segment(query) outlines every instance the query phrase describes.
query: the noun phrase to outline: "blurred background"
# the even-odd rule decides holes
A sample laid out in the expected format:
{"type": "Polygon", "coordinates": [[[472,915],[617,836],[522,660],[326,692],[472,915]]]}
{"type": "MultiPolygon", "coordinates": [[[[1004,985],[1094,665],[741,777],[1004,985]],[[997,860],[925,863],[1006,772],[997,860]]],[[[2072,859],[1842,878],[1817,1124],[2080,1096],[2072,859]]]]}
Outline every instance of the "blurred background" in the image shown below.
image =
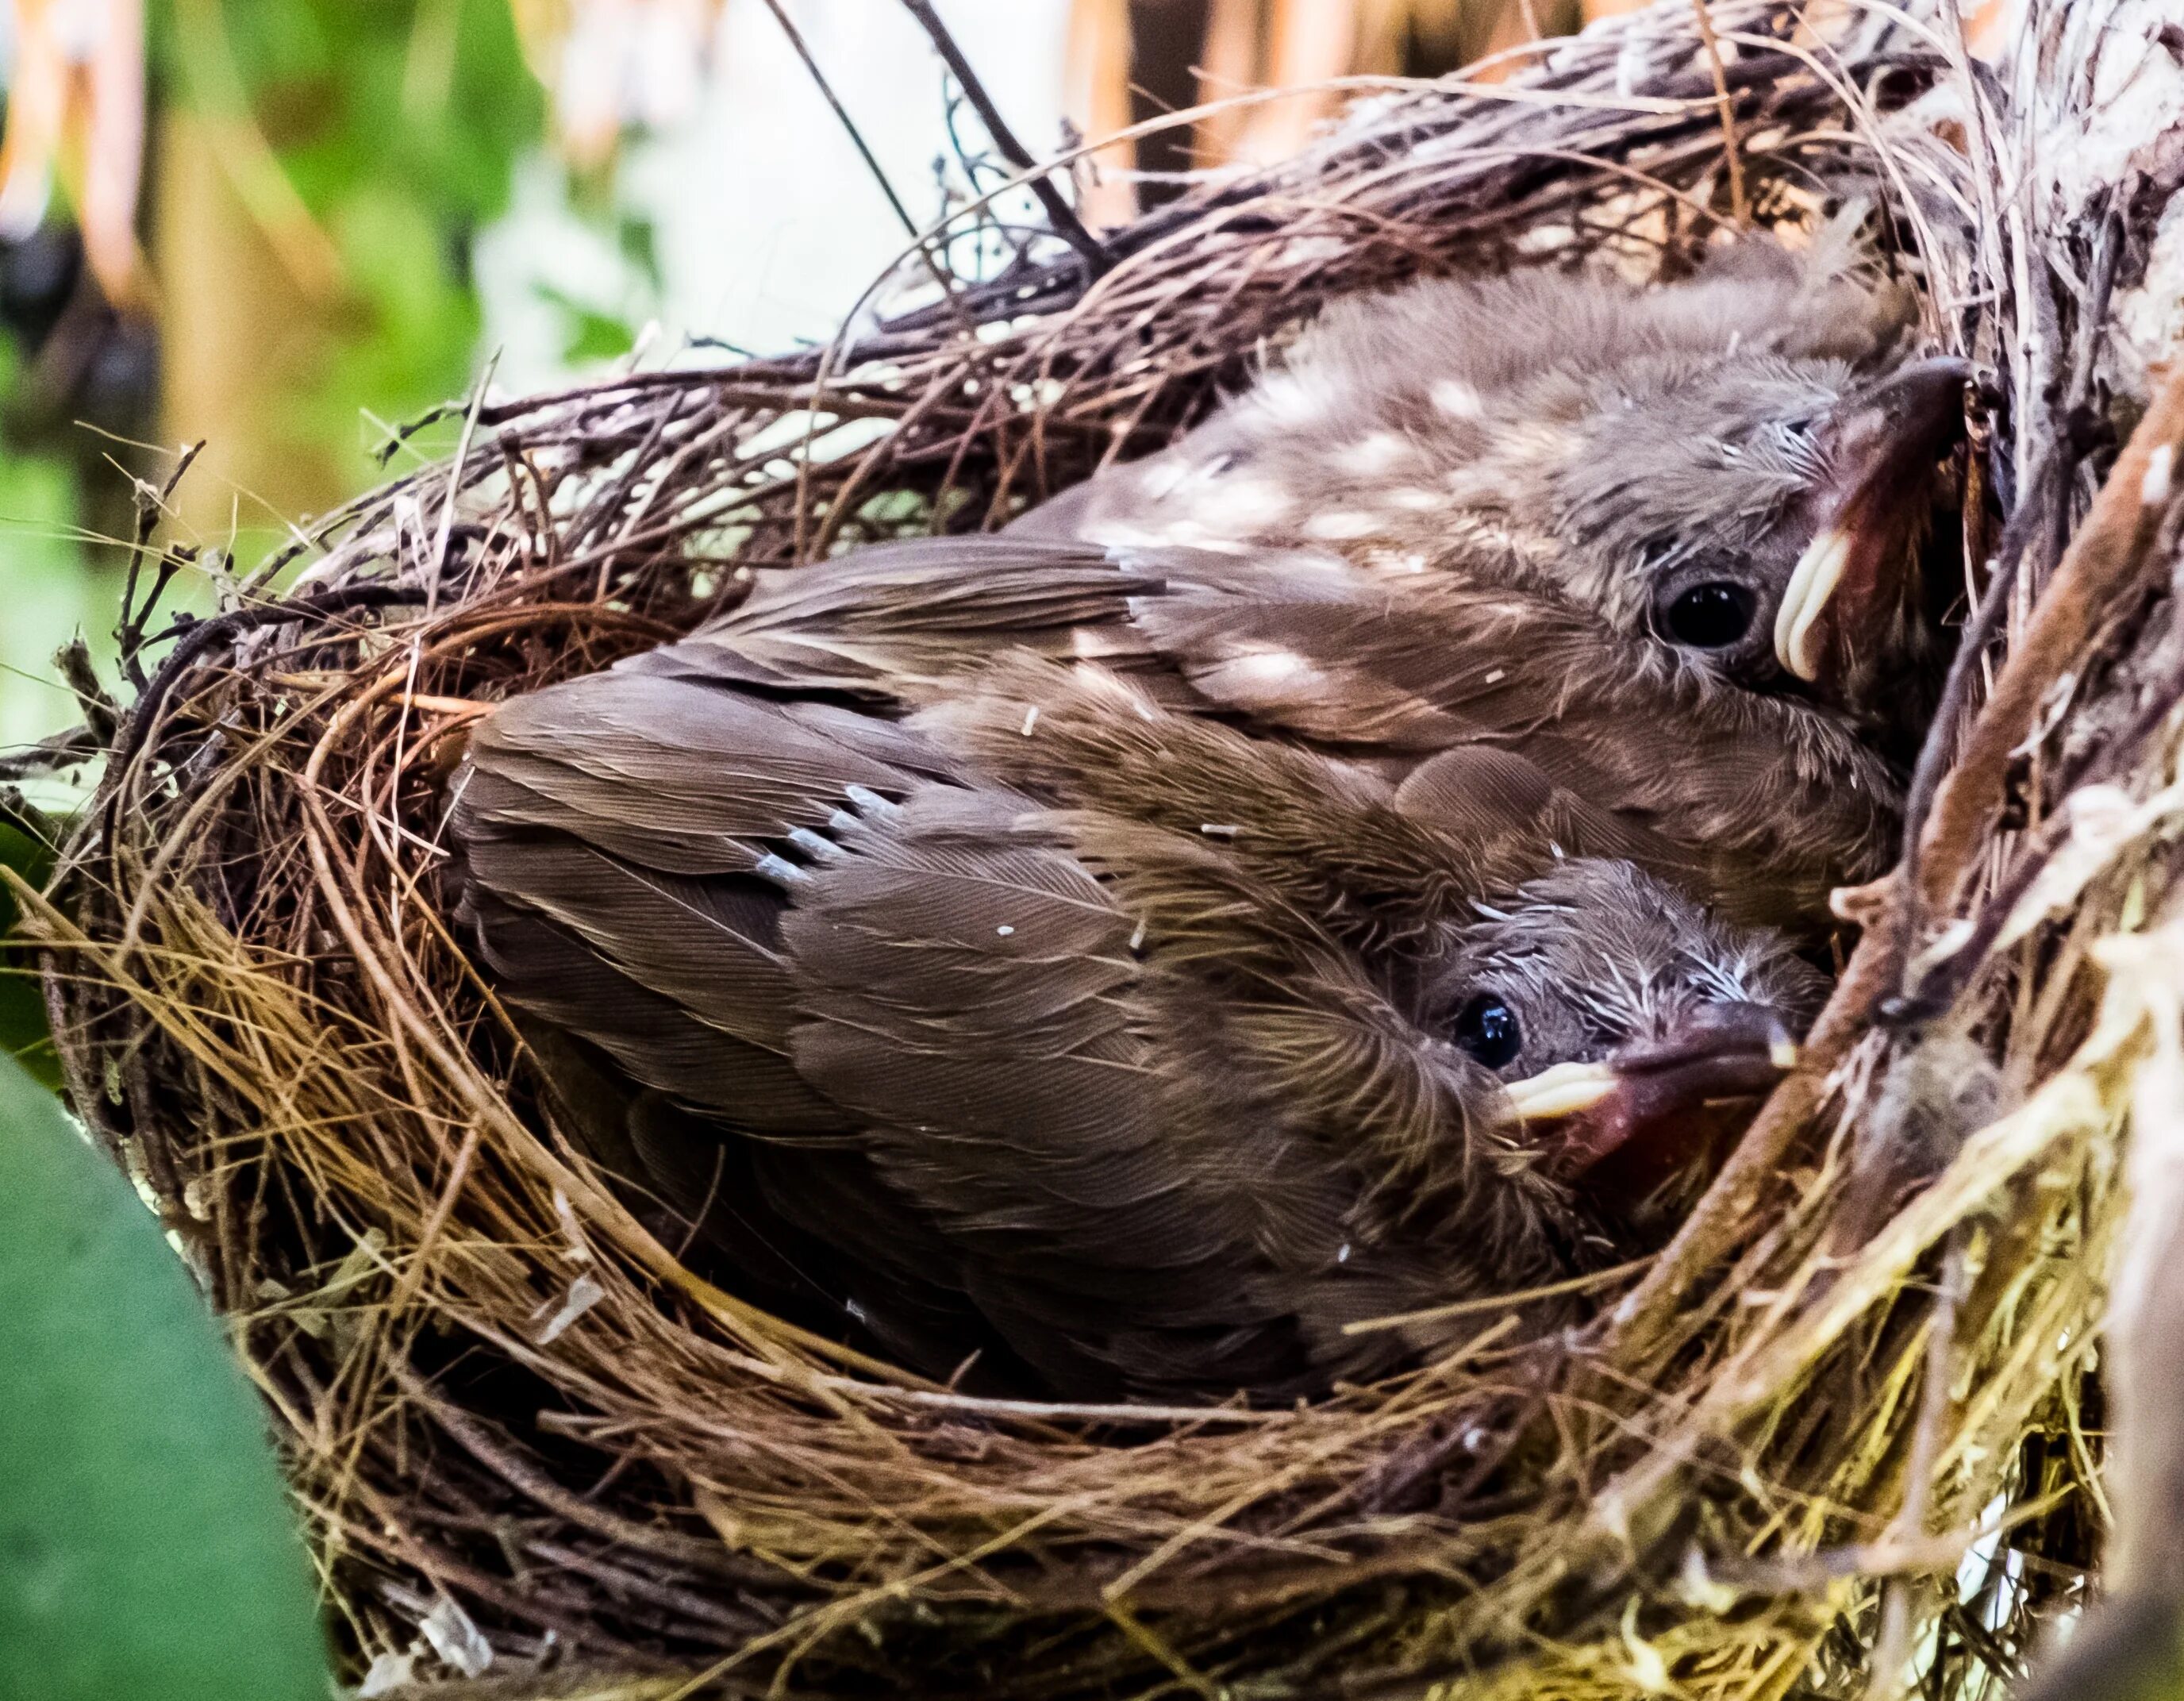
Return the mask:
{"type": "MultiPolygon", "coordinates": [[[[209,605],[215,573],[260,559],[294,517],[323,511],[376,479],[393,427],[471,388],[488,370],[497,391],[544,388],[632,360],[726,360],[825,337],[904,247],[903,227],[798,53],[800,39],[911,220],[922,224],[1005,177],[917,24],[896,0],[7,0],[0,42],[0,750],[75,720],[50,657],[76,631],[109,654],[137,478],[164,479],[176,444],[207,443],[175,498],[176,527],[204,551],[180,602],[209,605]]],[[[1629,0],[940,0],[938,8],[1025,145],[1038,154],[1256,88],[1299,87],[1354,73],[1429,76],[1631,7],[1629,0]]],[[[1306,93],[1236,108],[1088,155],[1075,188],[1089,222],[1111,225],[1179,190],[1184,172],[1281,156],[1329,116],[1333,98],[1306,93]]]]}

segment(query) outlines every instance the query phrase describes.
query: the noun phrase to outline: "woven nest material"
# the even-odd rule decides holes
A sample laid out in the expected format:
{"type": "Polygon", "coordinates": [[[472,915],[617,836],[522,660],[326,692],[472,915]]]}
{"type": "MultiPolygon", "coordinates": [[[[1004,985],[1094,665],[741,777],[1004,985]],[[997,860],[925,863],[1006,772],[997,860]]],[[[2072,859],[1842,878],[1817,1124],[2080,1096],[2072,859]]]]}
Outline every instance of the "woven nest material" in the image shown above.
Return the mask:
{"type": "Polygon", "coordinates": [[[1912,1659],[1933,1695],[1977,1693],[2087,1592],[2104,1520],[2093,1351],[2125,1204],[2118,1178],[2129,1094],[2184,961],[2126,938],[2176,925],[2170,720],[2184,675],[2164,600],[2181,556],[2165,481],[2184,407],[2146,364],[2163,346],[2162,215],[2184,170],[2179,70],[2150,5],[2037,4],[2012,67],[1972,70],[1951,13],[1721,3],[1714,54],[1677,3],[1520,59],[1506,82],[1385,86],[1306,155],[1262,176],[1222,180],[1106,238],[1112,270],[1041,240],[988,282],[898,274],[933,298],[868,315],[858,338],[790,359],[628,374],[563,393],[463,409],[456,452],[320,523],[215,617],[179,627],[111,742],[103,782],[33,921],[75,1104],[150,1191],[235,1331],[273,1411],[353,1670],[477,1677],[497,1693],[1072,1696],[1847,1695],[1912,1659]],[[559,1134],[506,1018],[448,930],[443,789],[467,728],[491,702],[682,633],[738,595],[743,572],[907,532],[981,527],[1188,425],[1326,299],[1431,272],[1552,262],[1671,275],[1743,215],[1790,238],[1859,198],[1925,301],[1930,337],[1984,363],[1996,401],[1967,482],[1967,536],[1992,641],[1974,640],[1921,776],[1916,871],[1860,895],[1866,927],[1808,1051],[1676,1240],[1568,1335],[1524,1343],[1486,1308],[1469,1345],[1396,1380],[1292,1410],[1108,1410],[983,1401],[920,1384],[808,1336],[686,1274],[559,1134]],[[1960,1081],[1992,1080],[1998,1108],[1967,1131],[1938,1113],[1960,1081]]]}

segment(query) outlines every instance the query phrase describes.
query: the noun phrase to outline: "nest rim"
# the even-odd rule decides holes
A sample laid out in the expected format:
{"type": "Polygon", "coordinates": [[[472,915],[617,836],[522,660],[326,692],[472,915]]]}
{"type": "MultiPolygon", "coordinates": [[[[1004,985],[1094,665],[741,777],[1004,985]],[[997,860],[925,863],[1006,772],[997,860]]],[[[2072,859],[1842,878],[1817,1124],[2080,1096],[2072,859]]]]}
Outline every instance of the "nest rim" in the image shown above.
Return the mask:
{"type": "MultiPolygon", "coordinates": [[[[491,693],[588,669],[688,629],[736,594],[738,568],[833,548],[905,488],[958,526],[1189,423],[1246,356],[1195,329],[1156,382],[1113,354],[1145,309],[1108,298],[1227,230],[1251,207],[1381,170],[1373,151],[1467,98],[1440,87],[1393,98],[1377,132],[1342,131],[1298,163],[1115,237],[1121,280],[1067,291],[1076,259],[1057,255],[977,298],[1034,396],[1028,420],[999,412],[980,344],[922,310],[892,320],[858,352],[617,377],[547,398],[464,409],[456,459],[372,493],[315,531],[320,558],[276,594],[277,556],[221,615],[181,629],[114,739],[107,777],[36,920],[71,1097],[156,1199],[238,1334],[280,1419],[357,1665],[407,1645],[443,1603],[504,1656],[652,1674],[731,1693],[855,1693],[913,1669],[936,1686],[1026,1697],[1256,1684],[1397,1695],[1457,1676],[1603,1693],[1646,1687],[1647,1655],[1709,1693],[1775,1693],[1855,1609],[1804,1558],[1885,1538],[1914,1479],[1934,1308],[2000,1314],[1991,1269],[1968,1269],[1942,1203],[1817,1310],[1747,1329],[1742,1297],[1809,1257],[1855,1152],[1855,1130],[1813,1124],[1879,1066],[1870,1012],[1899,965],[1860,951],[1810,1041],[1823,1065],[1779,1091],[1678,1238],[1569,1337],[1510,1343],[1490,1316],[1469,1343],[1387,1382],[1296,1408],[1100,1407],[980,1398],[922,1382],[761,1313],[691,1274],[552,1126],[510,1024],[441,919],[425,789],[491,693]],[[1829,1470],[1776,1485],[1774,1570],[1677,1582],[1658,1559],[1679,1539],[1662,1497],[1678,1472],[1734,1481],[1723,1414],[1761,1412],[1766,1457],[1796,1464],[1815,1442],[1794,1409],[1830,1365],[1886,1366],[1829,1470]],[[788,461],[761,443],[723,471],[702,458],[766,415],[805,426],[788,461]],[[1530,1484],[1552,1517],[1485,1487],[1537,1464],[1543,1419],[1562,1445],[1530,1484]],[[635,471],[649,457],[701,468],[679,497],[635,471]],[[827,448],[879,415],[891,434],[827,460],[827,448]],[[437,561],[415,572],[419,525],[437,517],[437,561]],[[580,1483],[629,1485],[604,1505],[580,1483]]],[[[1819,145],[1837,92],[1813,74],[1785,7],[1722,6],[1741,53],[1722,89],[1759,194],[1796,181],[1819,152],[1870,148],[1854,124],[1819,145]],[[1808,105],[1769,109],[1802,76],[1808,105]]],[[[1478,264],[1541,209],[1630,196],[1633,155],[1684,204],[1727,188],[1710,117],[1672,175],[1641,125],[1514,186],[1435,255],[1478,264]]],[[[2098,1302],[2092,1279],[2048,1272],[2028,1321],[1996,1344],[2003,1393],[1950,1437],[2025,1433],[2078,1394],[2086,1349],[2033,1364],[2024,1341],[2079,1327],[2098,1302]]],[[[1305,298],[1373,287],[1411,247],[1343,226],[1364,257],[1306,256],[1254,310],[1278,325],[1305,298]]],[[[1936,81],[1931,49],[1871,40],[1850,66],[1865,82],[1936,81]]],[[[2117,1223],[2098,1202],[2035,1216],[2099,1265],[2117,1223]]],[[[1623,39],[1607,31],[1549,78],[1616,80],[1623,39]]],[[[2092,1469],[2075,1412],[2043,1467],[2059,1482],[2092,1469]]],[[[1661,83],[1711,106],[1713,79],[1666,48],[1661,83]]],[[[1973,834],[1923,869],[1939,891],[1989,848],[1973,834]]],[[[2068,1554],[2091,1553],[2070,1508],[2029,1520],[2068,1554]]],[[[1327,235],[1306,224],[1254,236],[1267,248],[1327,235]]],[[[2086,1139],[2075,1161],[2090,1193],[2103,1149],[2086,1139]]],[[[2074,1042],[2091,1024],[2074,1008],[2049,1024],[2074,1042]]]]}

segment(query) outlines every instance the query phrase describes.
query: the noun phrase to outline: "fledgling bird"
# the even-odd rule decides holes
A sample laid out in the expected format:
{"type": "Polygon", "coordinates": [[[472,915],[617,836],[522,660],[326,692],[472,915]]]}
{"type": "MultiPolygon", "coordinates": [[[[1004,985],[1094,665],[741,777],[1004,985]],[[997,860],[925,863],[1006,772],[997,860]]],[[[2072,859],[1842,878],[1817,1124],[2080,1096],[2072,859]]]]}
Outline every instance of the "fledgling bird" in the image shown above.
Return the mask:
{"type": "Polygon", "coordinates": [[[808,566],[758,573],[747,600],[676,647],[674,666],[688,678],[716,677],[766,689],[822,692],[906,708],[948,693],[960,679],[1011,650],[1120,669],[1169,706],[1224,719],[1262,740],[1335,754],[1395,784],[1397,807],[1423,817],[1462,808],[1482,784],[1527,795],[1547,836],[1570,854],[1629,858],[1736,921],[1823,931],[1832,886],[1879,873],[1893,841],[1898,784],[1886,761],[1839,721],[1793,698],[1742,689],[1624,644],[1591,612],[1558,597],[1477,583],[1458,573],[1418,574],[1397,584],[1325,551],[1223,552],[1047,542],[1003,534],[870,546],[808,566]]]}
{"type": "Polygon", "coordinates": [[[788,572],[760,573],[751,597],[685,645],[684,655],[743,679],[910,700],[1013,647],[1122,667],[1163,699],[1374,767],[1424,811],[1446,804],[1450,752],[1494,749],[1553,789],[1564,848],[1635,860],[1734,919],[1826,934],[1830,890],[1877,878],[1894,853],[1905,764],[1932,709],[1954,579],[1920,543],[1962,413],[1963,366],[1900,358],[1903,299],[1841,281],[1833,264],[1746,243],[1692,281],[1643,293],[1613,281],[1542,273],[1422,286],[1333,310],[1273,371],[1167,452],[1106,471],[998,535],[878,546],[788,572]]]}
{"type": "Polygon", "coordinates": [[[1373,771],[1165,709],[1106,670],[1013,658],[910,714],[724,678],[718,648],[674,645],[504,705],[476,728],[451,813],[465,912],[503,996],[526,1014],[566,1117],[602,1162],[690,1221],[744,1292],[933,1376],[1072,1398],[1293,1397],[1397,1368],[1458,1325],[1348,1327],[1465,1297],[1518,1292],[1626,1257],[1697,1166],[1709,1121],[1770,1086],[1819,994],[1819,976],[1778,936],[1725,926],[1626,862],[1556,858],[1530,815],[1540,795],[1483,780],[1436,819],[1406,812],[1373,771]]]}
{"type": "MultiPolygon", "coordinates": [[[[1177,548],[1233,556],[1232,581],[1266,564],[1262,586],[1188,636],[1192,678],[1262,720],[1329,720],[1328,678],[1486,720],[1486,736],[1508,738],[1513,722],[1485,688],[1520,672],[1533,699],[1566,702],[1574,718],[1547,765],[1589,796],[1691,823],[1684,836],[1735,854],[1810,921],[1824,921],[1826,889],[1878,876],[1892,849],[1903,773],[1931,717],[1947,651],[1945,616],[1962,586],[1951,548],[1923,548],[1945,479],[1936,470],[1961,434],[1967,369],[1961,360],[1907,357],[1908,297],[1849,282],[1834,238],[1800,257],[1763,240],[1738,243],[1691,281],[1643,292],[1609,278],[1531,271],[1482,280],[1438,281],[1334,307],[1302,336],[1285,361],[1167,451],[1106,471],[1016,523],[1016,536],[1117,545],[1150,566],[1177,548]],[[1335,555],[1373,580],[1385,616],[1327,616],[1328,593],[1295,590],[1299,554],[1335,555]],[[1680,725],[1686,702],[1712,688],[1758,701],[1727,712],[1734,743],[1680,725]],[[1601,675],[1614,678],[1619,730],[1582,726],[1601,675]],[[1584,612],[1589,623],[1505,613],[1519,598],[1584,612]],[[1268,675],[1267,654],[1303,657],[1290,682],[1268,675]],[[1495,631],[1492,648],[1457,629],[1468,622],[1495,631]],[[1436,644],[1466,652],[1435,668],[1436,644]]],[[[1741,913],[1786,918],[1753,890],[1716,892],[1741,913]]]]}
{"type": "Polygon", "coordinates": [[[1861,726],[1888,729],[1921,705],[1901,694],[1930,677],[1942,607],[1958,588],[1921,558],[1939,460],[1960,435],[1967,366],[1960,360],[1905,358],[1908,296],[1849,282],[1841,237],[1827,231],[1808,255],[1747,238],[1688,282],[1642,291],[1609,277],[1534,270],[1482,279],[1434,281],[1335,305],[1305,332],[1285,361],[1167,452],[1108,470],[1018,524],[1028,533],[1123,544],[1176,544],[1248,553],[1323,547],[1393,575],[1424,571],[1560,594],[1601,615],[1621,638],[1658,643],[1719,677],[1753,689],[1808,689],[1861,726]]]}

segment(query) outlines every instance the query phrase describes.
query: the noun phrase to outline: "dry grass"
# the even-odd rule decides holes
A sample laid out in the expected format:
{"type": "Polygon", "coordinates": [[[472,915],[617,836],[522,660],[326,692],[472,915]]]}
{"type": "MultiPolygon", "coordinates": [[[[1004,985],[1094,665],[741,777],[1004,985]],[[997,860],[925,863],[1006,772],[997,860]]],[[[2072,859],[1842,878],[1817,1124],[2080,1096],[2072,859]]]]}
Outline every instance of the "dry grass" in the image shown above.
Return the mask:
{"type": "Polygon", "coordinates": [[[877,308],[858,339],[792,360],[641,374],[460,415],[458,452],[337,514],[224,616],[178,632],[117,736],[103,787],[35,921],[76,1104],[142,1178],[225,1310],[279,1422],[343,1645],[358,1668],[419,1643],[494,1667],[476,1696],[926,1693],[995,1696],[1847,1696],[1914,1659],[1936,1695],[1981,1693],[2084,1589],[2103,1523],[2093,1343],[2121,1211],[2117,1152],[2134,1067],[2173,990],[2154,952],[2109,980],[2098,959],[2172,912],[2168,813],[2095,839],[2070,794],[2098,784],[2143,797],[2167,779],[2181,657],[2156,607],[2177,559],[2175,514],[2145,498],[2149,452],[2184,438],[2184,398],[2164,396],[2110,481],[2109,304],[2134,282],[2159,198],[2018,197],[2014,173],[2089,49],[2048,7],[2034,22],[2060,44],[2013,86],[1970,84],[1947,26],[1850,8],[1821,29],[1758,0],[1724,0],[1717,68],[1680,3],[1559,46],[1492,86],[1390,87],[1300,160],[1218,184],[1107,238],[1117,264],[1089,287],[1073,254],[1043,241],[1000,275],[877,308]],[[1680,1239],[1570,1336],[1524,1345],[1490,1311],[1466,1348],[1401,1379],[1295,1411],[1112,1412],[978,1401],[916,1384],[789,1328],[685,1274],[550,1126],[510,1029],[443,920],[442,787],[465,727],[491,701],[683,632],[738,594],[738,572],[907,530],[978,527],[1186,424],[1322,300],[1429,270],[1591,257],[1646,275],[1681,268],[1732,215],[1718,68],[1753,218],[1797,232],[1842,198],[1867,198],[1939,341],[1992,364],[2002,404],[1969,498],[1979,560],[2024,560],[1934,756],[1953,756],[1914,877],[1865,893],[1869,926],[1811,1050],[1680,1239]],[[1925,1077],[1945,1084],[1992,1058],[2006,1114],[1934,1152],[1932,1180],[1906,1187],[1925,1077]],[[2048,863],[2060,898],[2020,934],[1999,922],[2048,863]]]}

